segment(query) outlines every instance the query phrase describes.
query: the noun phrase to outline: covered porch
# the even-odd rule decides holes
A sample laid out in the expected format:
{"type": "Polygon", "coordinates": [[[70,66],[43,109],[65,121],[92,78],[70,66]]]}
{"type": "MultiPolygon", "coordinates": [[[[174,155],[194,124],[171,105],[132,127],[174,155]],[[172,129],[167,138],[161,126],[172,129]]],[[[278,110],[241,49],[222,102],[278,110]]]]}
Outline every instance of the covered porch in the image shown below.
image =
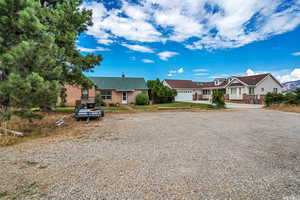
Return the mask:
{"type": "Polygon", "coordinates": [[[226,94],[226,89],[224,88],[205,88],[201,90],[200,94],[195,93],[194,96],[193,100],[210,100],[212,98],[212,94],[215,92],[221,92],[222,94],[226,94]]]}

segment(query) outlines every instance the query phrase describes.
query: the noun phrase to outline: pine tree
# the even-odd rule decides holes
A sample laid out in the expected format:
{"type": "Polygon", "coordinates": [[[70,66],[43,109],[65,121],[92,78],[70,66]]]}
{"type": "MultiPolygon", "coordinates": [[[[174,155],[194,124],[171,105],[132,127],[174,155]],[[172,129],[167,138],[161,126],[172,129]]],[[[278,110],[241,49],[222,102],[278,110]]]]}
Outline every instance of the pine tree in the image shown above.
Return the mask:
{"type": "Polygon", "coordinates": [[[0,85],[0,104],[6,108],[6,116],[10,116],[13,114],[28,118],[35,117],[30,110],[34,107],[50,107],[55,105],[58,95],[64,93],[61,89],[65,84],[78,85],[85,87],[91,86],[90,82],[82,73],[86,71],[90,71],[101,62],[102,57],[94,54],[83,55],[76,49],[75,42],[78,36],[92,24],[91,17],[91,11],[79,8],[81,0],[0,0],[0,70],[1,74],[0,85]]]}

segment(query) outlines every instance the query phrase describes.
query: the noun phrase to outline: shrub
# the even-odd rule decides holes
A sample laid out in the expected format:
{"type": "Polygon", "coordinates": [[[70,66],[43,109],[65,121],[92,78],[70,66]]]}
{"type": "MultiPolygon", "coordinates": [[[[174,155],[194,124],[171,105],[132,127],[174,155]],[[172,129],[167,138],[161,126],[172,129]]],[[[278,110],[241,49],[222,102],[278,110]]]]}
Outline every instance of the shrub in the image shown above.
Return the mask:
{"type": "Polygon", "coordinates": [[[268,106],[275,104],[278,104],[286,102],[287,98],[285,95],[278,93],[267,93],[267,95],[265,97],[265,105],[268,106]]]}
{"type": "Polygon", "coordinates": [[[95,97],[95,102],[96,106],[105,106],[105,103],[102,98],[98,93],[95,97]]]}
{"type": "Polygon", "coordinates": [[[291,93],[287,93],[285,96],[285,98],[284,103],[289,104],[298,104],[297,99],[295,94],[291,93]]]}
{"type": "Polygon", "coordinates": [[[216,103],[217,108],[225,108],[225,106],[224,97],[222,92],[214,92],[212,96],[212,101],[215,105],[216,103]]]}
{"type": "Polygon", "coordinates": [[[136,104],[139,105],[147,105],[149,101],[149,99],[148,95],[145,94],[145,93],[141,93],[137,95],[136,98],[136,104]]]}
{"type": "Polygon", "coordinates": [[[295,104],[300,104],[300,88],[297,88],[294,93],[295,93],[295,104]]]}

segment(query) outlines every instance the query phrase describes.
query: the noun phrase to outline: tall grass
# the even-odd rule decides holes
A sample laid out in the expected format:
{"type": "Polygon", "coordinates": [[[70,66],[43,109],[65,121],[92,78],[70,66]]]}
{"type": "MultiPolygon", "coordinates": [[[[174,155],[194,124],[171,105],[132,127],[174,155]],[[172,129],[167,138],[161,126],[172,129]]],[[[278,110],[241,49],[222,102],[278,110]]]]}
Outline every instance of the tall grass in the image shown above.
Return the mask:
{"type": "Polygon", "coordinates": [[[287,112],[291,112],[300,113],[300,105],[295,105],[279,104],[275,104],[277,105],[272,105],[266,108],[270,109],[282,111],[287,112]]]}
{"type": "Polygon", "coordinates": [[[29,138],[45,137],[46,136],[57,134],[63,131],[66,131],[66,129],[74,126],[74,124],[75,120],[73,118],[69,118],[65,119],[66,122],[64,127],[60,128],[55,127],[55,122],[67,114],[57,113],[42,113],[43,118],[40,120],[36,119],[31,122],[25,119],[21,119],[21,118],[15,116],[11,118],[12,119],[7,122],[3,123],[0,124],[1,127],[12,130],[22,132],[24,135],[24,137],[20,137],[9,135],[5,132],[4,135],[0,136],[0,146],[6,146],[15,144],[19,142],[21,142],[29,138]]]}

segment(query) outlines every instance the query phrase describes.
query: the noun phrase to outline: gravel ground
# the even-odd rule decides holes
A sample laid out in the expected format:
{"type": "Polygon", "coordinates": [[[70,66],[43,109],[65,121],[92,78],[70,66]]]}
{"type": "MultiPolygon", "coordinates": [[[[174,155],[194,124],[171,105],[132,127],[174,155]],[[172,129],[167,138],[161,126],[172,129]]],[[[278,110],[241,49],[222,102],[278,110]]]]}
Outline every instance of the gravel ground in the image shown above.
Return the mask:
{"type": "Polygon", "coordinates": [[[0,149],[0,199],[71,199],[288,199],[300,199],[300,114],[255,109],[255,110],[196,112],[170,112],[109,115],[103,120],[87,130],[87,135],[82,138],[57,142],[47,142],[47,137],[35,143],[25,143],[0,149]]]}

